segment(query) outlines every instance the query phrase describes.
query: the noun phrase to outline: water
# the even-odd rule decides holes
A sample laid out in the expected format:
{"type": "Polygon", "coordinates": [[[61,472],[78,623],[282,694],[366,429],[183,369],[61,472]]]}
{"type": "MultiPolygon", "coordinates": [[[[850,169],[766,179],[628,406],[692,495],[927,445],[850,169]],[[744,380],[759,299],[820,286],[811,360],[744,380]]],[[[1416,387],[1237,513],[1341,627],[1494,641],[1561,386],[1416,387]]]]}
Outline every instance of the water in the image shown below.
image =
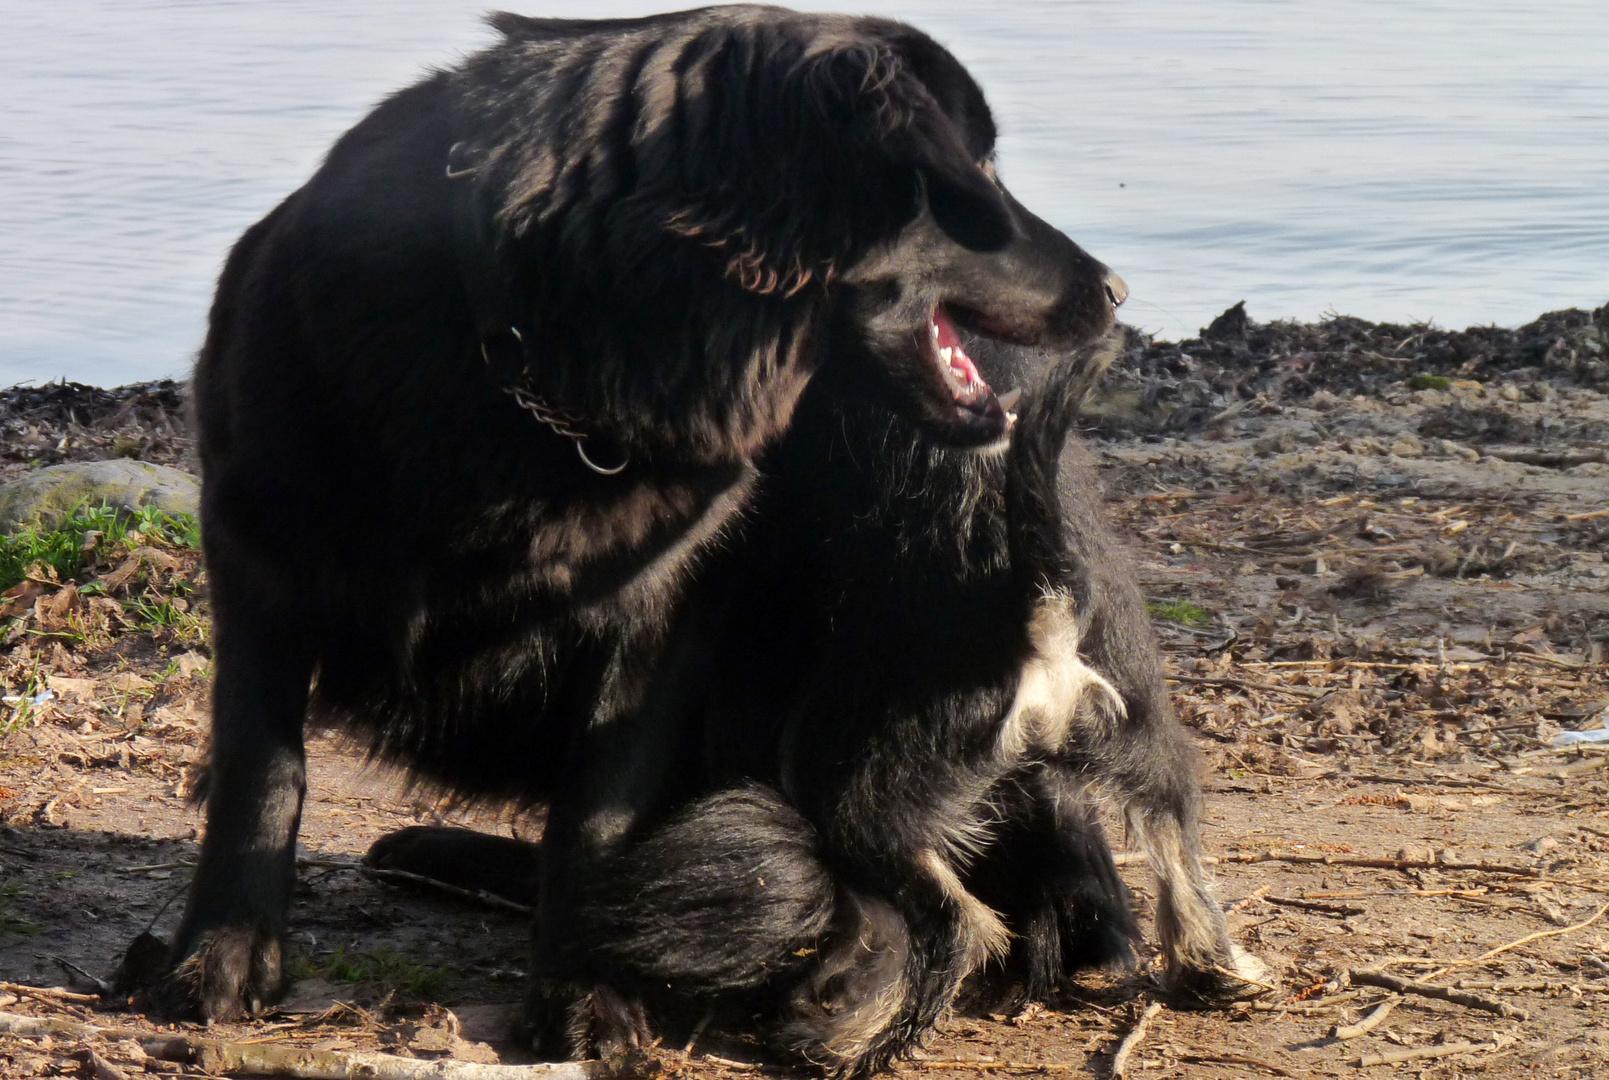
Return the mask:
{"type": "MultiPolygon", "coordinates": [[[[1609,5],[1600,0],[1328,0],[1060,0],[829,1],[798,6],[870,10],[912,20],[950,46],[981,79],[1001,121],[1001,171],[1021,199],[1123,273],[1133,290],[1128,320],[1170,338],[1189,334],[1243,297],[1255,318],[1314,318],[1331,311],[1378,319],[1517,325],[1546,310],[1609,302],[1609,5]]],[[[185,373],[200,340],[212,282],[232,239],[307,177],[330,142],[388,91],[490,40],[475,18],[486,0],[0,0],[0,384],[61,376],[106,385],[185,373]]],[[[563,15],[639,14],[669,5],[644,3],[508,0],[523,11],[563,15]]]]}

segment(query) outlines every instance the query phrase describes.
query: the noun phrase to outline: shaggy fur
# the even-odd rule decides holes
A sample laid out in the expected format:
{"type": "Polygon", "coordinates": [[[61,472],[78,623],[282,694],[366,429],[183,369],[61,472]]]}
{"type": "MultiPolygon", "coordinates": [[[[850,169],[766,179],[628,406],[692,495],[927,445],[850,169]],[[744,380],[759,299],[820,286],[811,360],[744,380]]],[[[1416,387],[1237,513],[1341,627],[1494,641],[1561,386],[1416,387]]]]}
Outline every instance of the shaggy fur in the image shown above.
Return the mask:
{"type": "MultiPolygon", "coordinates": [[[[943,48],[899,23],[741,6],[638,19],[571,22],[496,16],[504,41],[391,97],[338,142],[314,177],[239,240],[222,274],[195,380],[204,486],[202,513],[216,624],[216,681],[205,843],[158,1005],[219,1020],[255,1011],[275,995],[305,777],[302,732],[308,710],[361,736],[378,754],[472,797],[548,801],[555,821],[543,858],[553,870],[602,860],[639,814],[638,780],[678,737],[667,718],[688,712],[680,690],[645,698],[648,686],[698,659],[696,647],[665,635],[690,570],[751,498],[756,457],[782,434],[807,381],[830,373],[832,393],[887,409],[947,446],[998,443],[1007,418],[991,391],[945,363],[932,342],[950,320],[1017,342],[1076,343],[1111,317],[1105,268],[1014,201],[992,178],[993,125],[979,88],[943,48]],[[616,759],[623,744],[651,764],[616,759]]],[[[543,905],[566,908],[566,869],[543,905]]]]}
{"type": "MultiPolygon", "coordinates": [[[[1083,452],[1064,445],[1078,399],[1103,366],[1098,353],[1072,357],[1030,401],[1005,458],[946,451],[885,412],[845,400],[825,376],[808,391],[787,440],[770,458],[745,540],[700,574],[676,628],[690,663],[659,671],[653,696],[685,702],[688,714],[660,714],[678,739],[618,746],[611,768],[631,776],[639,816],[609,821],[621,841],[609,857],[589,865],[545,863],[531,1017],[539,1047],[574,1054],[644,1041],[643,1001],[660,1007],[738,999],[775,1045],[836,1075],[857,1076],[888,1064],[926,1034],[970,974],[1040,998],[1076,968],[1128,961],[1137,929],[1090,799],[1096,783],[1122,800],[1162,879],[1158,923],[1172,976],[1197,994],[1233,991],[1236,956],[1198,864],[1194,759],[1169,710],[1141,599],[1105,536],[1096,484],[1083,452]]],[[[984,368],[996,380],[1035,379],[1020,351],[984,368]]],[[[417,850],[410,868],[439,873],[417,850]]]]}

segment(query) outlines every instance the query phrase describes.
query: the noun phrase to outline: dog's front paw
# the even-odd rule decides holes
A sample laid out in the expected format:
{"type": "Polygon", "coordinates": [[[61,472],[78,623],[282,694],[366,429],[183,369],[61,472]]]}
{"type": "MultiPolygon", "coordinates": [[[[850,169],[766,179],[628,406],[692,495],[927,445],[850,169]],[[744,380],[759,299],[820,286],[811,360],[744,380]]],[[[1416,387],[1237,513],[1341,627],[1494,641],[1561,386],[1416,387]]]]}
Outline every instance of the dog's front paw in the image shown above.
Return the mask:
{"type": "Polygon", "coordinates": [[[581,987],[574,984],[543,982],[533,987],[527,998],[521,1036],[541,1059],[554,1061],[596,1058],[608,1059],[652,1045],[653,1037],[642,1002],[604,986],[581,987]]]}
{"type": "Polygon", "coordinates": [[[1250,952],[1230,943],[1215,962],[1192,965],[1177,964],[1170,967],[1164,980],[1164,987],[1171,993],[1202,1004],[1222,1005],[1257,997],[1276,989],[1272,974],[1265,964],[1250,952]]]}
{"type": "Polygon", "coordinates": [[[144,934],[130,948],[119,971],[119,982],[152,1010],[171,1018],[229,1022],[262,1013],[283,991],[281,938],[267,931],[224,926],[202,934],[188,949],[170,951],[167,962],[154,969],[150,959],[152,938],[144,934]]]}

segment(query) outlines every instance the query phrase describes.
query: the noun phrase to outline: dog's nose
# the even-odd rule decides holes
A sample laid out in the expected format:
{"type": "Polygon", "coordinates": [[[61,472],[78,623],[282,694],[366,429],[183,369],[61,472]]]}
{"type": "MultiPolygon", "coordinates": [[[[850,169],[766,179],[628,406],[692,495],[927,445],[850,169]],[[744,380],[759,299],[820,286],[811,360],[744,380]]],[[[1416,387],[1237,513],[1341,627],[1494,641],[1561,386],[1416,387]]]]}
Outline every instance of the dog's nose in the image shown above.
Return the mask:
{"type": "Polygon", "coordinates": [[[1114,272],[1108,272],[1104,281],[1105,290],[1110,301],[1114,307],[1121,306],[1129,296],[1128,287],[1122,278],[1114,272]]]}

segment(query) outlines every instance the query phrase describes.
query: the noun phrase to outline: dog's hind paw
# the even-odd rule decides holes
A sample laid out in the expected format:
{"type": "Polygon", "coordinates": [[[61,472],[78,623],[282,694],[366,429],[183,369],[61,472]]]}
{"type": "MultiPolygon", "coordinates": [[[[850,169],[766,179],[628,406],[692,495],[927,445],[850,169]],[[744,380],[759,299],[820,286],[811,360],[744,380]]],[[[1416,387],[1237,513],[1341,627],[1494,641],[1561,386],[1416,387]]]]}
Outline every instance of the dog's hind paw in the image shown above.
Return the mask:
{"type": "Polygon", "coordinates": [[[608,1060],[651,1046],[654,1039],[643,1003],[602,985],[586,988],[569,984],[542,983],[534,986],[528,996],[520,1034],[540,1059],[555,1061],[597,1058],[608,1060]]]}
{"type": "Polygon", "coordinates": [[[1202,967],[1182,968],[1170,972],[1164,985],[1169,992],[1197,1003],[1211,1005],[1224,1005],[1257,997],[1278,990],[1273,974],[1267,966],[1253,954],[1231,943],[1226,954],[1217,962],[1202,967]]]}

